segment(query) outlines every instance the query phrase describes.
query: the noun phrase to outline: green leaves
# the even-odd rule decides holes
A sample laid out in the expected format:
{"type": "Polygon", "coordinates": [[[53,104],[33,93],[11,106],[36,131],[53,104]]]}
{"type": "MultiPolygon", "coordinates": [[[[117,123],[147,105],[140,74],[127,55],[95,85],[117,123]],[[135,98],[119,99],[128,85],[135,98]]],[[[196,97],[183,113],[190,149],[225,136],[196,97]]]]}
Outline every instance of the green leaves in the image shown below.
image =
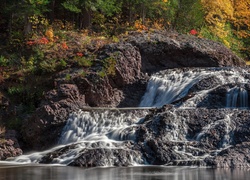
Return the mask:
{"type": "Polygon", "coordinates": [[[96,7],[102,11],[102,12],[108,16],[112,16],[113,14],[121,11],[121,3],[115,0],[97,0],[96,7]]]}
{"type": "Polygon", "coordinates": [[[66,1],[62,3],[62,6],[66,9],[72,12],[76,13],[80,13],[81,11],[81,9],[79,3],[80,3],[79,0],[66,0],[66,1]]]}
{"type": "Polygon", "coordinates": [[[62,3],[62,5],[63,7],[68,10],[75,13],[80,13],[84,10],[82,9],[87,9],[92,11],[96,11],[99,10],[108,16],[112,16],[115,13],[120,11],[121,9],[121,3],[118,2],[120,1],[114,0],[94,0],[96,1],[90,0],[67,0],[62,3]]]}

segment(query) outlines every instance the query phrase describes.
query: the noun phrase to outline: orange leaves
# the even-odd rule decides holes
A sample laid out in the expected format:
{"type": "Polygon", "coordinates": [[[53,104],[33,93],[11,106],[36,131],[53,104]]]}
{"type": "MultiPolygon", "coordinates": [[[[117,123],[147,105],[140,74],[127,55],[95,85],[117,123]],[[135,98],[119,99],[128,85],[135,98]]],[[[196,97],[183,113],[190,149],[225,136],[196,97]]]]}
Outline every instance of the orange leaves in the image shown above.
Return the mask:
{"type": "Polygon", "coordinates": [[[139,31],[145,30],[149,29],[139,21],[135,21],[134,27],[139,31]]]}
{"type": "Polygon", "coordinates": [[[46,37],[42,37],[42,38],[38,40],[37,44],[48,44],[49,42],[49,41],[46,37]]]}
{"type": "Polygon", "coordinates": [[[67,42],[63,42],[61,45],[61,46],[63,49],[68,50],[69,48],[66,43],[67,42]]]}
{"type": "Polygon", "coordinates": [[[34,45],[35,43],[36,45],[36,42],[31,40],[29,41],[27,41],[26,44],[30,46],[34,45]]]}
{"type": "Polygon", "coordinates": [[[45,32],[46,37],[51,41],[55,40],[54,39],[54,35],[53,30],[54,29],[50,28],[45,32]]]}
{"type": "Polygon", "coordinates": [[[44,44],[45,45],[49,43],[49,40],[45,37],[41,37],[43,38],[40,38],[36,40],[30,40],[25,43],[30,46],[36,45],[39,45],[44,44]]]}

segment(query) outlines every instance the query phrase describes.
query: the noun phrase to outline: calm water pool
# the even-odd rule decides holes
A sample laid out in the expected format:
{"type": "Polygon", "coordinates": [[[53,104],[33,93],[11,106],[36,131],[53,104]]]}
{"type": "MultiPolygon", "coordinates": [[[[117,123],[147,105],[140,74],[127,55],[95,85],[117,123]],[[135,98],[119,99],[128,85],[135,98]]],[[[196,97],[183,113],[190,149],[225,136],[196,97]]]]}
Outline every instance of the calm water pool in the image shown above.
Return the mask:
{"type": "Polygon", "coordinates": [[[246,170],[234,169],[236,170],[224,169],[201,168],[191,167],[174,167],[152,166],[126,167],[120,167],[98,168],[91,168],[87,169],[75,167],[56,166],[36,165],[28,165],[6,164],[0,164],[0,180],[66,180],[121,180],[125,179],[136,180],[201,180],[245,180],[250,179],[250,170],[246,170]]]}

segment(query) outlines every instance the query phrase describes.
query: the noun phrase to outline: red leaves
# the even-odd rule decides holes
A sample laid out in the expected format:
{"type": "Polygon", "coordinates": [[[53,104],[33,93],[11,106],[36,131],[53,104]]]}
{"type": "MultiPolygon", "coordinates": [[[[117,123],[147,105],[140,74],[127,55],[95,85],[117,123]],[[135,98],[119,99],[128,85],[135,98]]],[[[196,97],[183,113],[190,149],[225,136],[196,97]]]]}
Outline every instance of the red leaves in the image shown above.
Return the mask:
{"type": "Polygon", "coordinates": [[[48,44],[49,42],[49,41],[46,37],[42,37],[42,38],[35,40],[31,40],[26,42],[26,44],[30,46],[38,44],[48,44]]]}
{"type": "Polygon", "coordinates": [[[26,44],[30,46],[34,45],[35,44],[37,43],[34,41],[27,41],[26,44]]]}
{"type": "Polygon", "coordinates": [[[81,57],[83,56],[83,53],[79,52],[75,54],[78,56],[81,57]]]}
{"type": "Polygon", "coordinates": [[[198,35],[198,33],[195,29],[191,29],[193,30],[190,30],[189,34],[190,32],[190,34],[196,36],[194,35],[198,35]]]}

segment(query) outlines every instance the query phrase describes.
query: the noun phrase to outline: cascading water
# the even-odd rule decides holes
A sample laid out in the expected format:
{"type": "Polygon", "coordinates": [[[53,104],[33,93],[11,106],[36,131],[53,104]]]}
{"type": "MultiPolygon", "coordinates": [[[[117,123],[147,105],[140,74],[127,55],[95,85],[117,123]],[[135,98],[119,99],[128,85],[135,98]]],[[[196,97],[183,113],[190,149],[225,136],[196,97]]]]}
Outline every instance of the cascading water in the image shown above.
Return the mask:
{"type": "Polygon", "coordinates": [[[213,159],[220,152],[231,147],[234,141],[234,132],[239,129],[236,128],[238,113],[241,113],[240,117],[248,118],[244,110],[237,110],[230,108],[226,108],[211,110],[207,108],[200,109],[195,107],[207,98],[208,94],[222,87],[226,90],[224,95],[219,94],[219,100],[224,96],[225,102],[223,107],[248,107],[248,94],[245,85],[250,82],[246,77],[247,71],[243,69],[225,68],[208,68],[206,69],[176,69],[163,71],[153,75],[148,83],[147,89],[140,104],[141,107],[160,107],[169,103],[178,104],[177,109],[172,106],[166,106],[164,110],[154,108],[151,110],[122,110],[115,109],[107,110],[81,110],[70,115],[61,135],[58,146],[47,151],[21,156],[14,160],[18,162],[48,163],[83,166],[125,166],[139,164],[192,165],[196,162],[205,164],[213,160],[207,160],[207,158],[213,159]],[[191,91],[193,96],[186,98],[191,91]]]}
{"type": "MultiPolygon", "coordinates": [[[[54,152],[59,151],[67,146],[71,149],[56,158],[52,159],[51,163],[68,165],[77,158],[78,158],[82,151],[87,150],[101,149],[105,149],[126,150],[130,152],[125,142],[133,141],[135,139],[135,135],[134,135],[137,124],[136,124],[139,120],[147,114],[147,110],[120,110],[116,109],[114,110],[106,110],[84,111],[80,110],[79,112],[72,113],[68,119],[67,123],[64,128],[60,139],[59,140],[60,145],[50,150],[38,153],[34,153],[30,155],[24,155],[16,158],[15,162],[31,163],[44,162],[43,158],[48,154],[54,152]]],[[[133,155],[132,151],[130,156],[126,163],[132,165],[142,163],[142,158],[139,154],[133,155]]],[[[115,164],[112,162],[108,162],[111,158],[115,159],[117,157],[111,156],[113,157],[106,158],[98,164],[101,166],[112,166],[115,164]]]]}
{"type": "MultiPolygon", "coordinates": [[[[207,94],[218,87],[229,84],[245,84],[249,83],[249,79],[245,79],[245,74],[250,74],[245,70],[233,68],[208,68],[206,69],[178,69],[162,71],[153,75],[152,76],[149,81],[145,95],[144,95],[140,104],[141,107],[160,107],[166,104],[169,104],[185,98],[194,86],[201,81],[205,84],[208,78],[214,78],[214,86],[209,86],[203,90],[197,91],[192,95],[190,96],[190,100],[185,102],[180,106],[185,107],[196,107],[198,103],[204,99],[207,94]]],[[[248,107],[248,98],[247,91],[243,88],[233,88],[228,94],[227,103],[226,107],[236,107],[237,99],[239,93],[240,102],[238,107],[248,107]]]]}
{"type": "Polygon", "coordinates": [[[239,107],[243,108],[248,107],[248,93],[244,88],[240,87],[234,87],[230,89],[229,90],[227,94],[227,103],[226,107],[233,108],[239,107]]]}
{"type": "Polygon", "coordinates": [[[58,144],[65,144],[87,140],[107,140],[107,138],[111,138],[108,140],[118,140],[116,141],[132,140],[134,139],[133,134],[133,126],[136,126],[134,122],[137,122],[139,118],[134,114],[118,112],[102,111],[99,113],[87,111],[79,111],[79,112],[72,114],[68,120],[58,144]]]}

